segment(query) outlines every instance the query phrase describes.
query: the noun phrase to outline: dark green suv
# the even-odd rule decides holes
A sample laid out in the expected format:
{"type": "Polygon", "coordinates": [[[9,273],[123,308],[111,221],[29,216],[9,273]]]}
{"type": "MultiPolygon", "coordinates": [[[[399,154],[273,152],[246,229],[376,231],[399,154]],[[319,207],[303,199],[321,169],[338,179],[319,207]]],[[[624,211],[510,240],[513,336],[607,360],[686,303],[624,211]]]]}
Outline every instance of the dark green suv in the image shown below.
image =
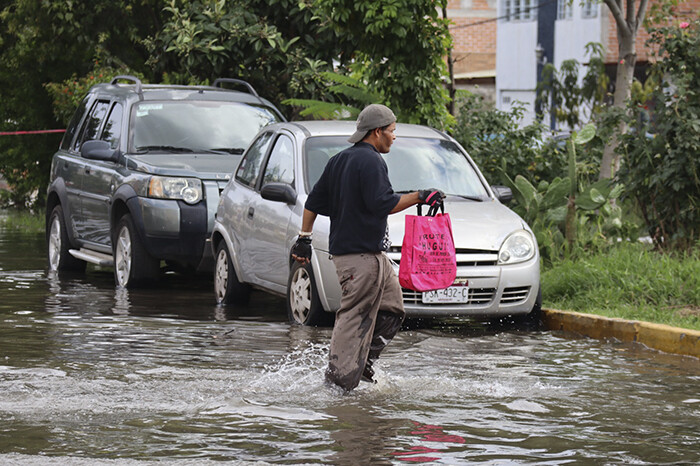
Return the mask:
{"type": "Polygon", "coordinates": [[[87,262],[113,267],[116,285],[128,287],[158,280],[162,260],[174,268],[194,270],[209,269],[213,262],[208,244],[221,191],[235,168],[242,154],[260,128],[285,119],[270,102],[260,97],[248,82],[232,79],[218,79],[210,86],[145,85],[133,76],[119,76],[110,82],[94,86],[80,104],[53,159],[47,198],[46,225],[49,269],[53,271],[84,270],[87,262]],[[223,88],[230,84],[244,87],[244,92],[223,88]]]}

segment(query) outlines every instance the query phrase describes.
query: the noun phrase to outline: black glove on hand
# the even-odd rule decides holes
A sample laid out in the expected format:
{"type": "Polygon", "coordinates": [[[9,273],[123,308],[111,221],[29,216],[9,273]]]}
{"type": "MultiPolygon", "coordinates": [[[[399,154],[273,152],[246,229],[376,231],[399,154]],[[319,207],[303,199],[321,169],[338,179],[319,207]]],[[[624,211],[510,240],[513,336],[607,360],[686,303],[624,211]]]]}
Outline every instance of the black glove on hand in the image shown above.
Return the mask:
{"type": "Polygon", "coordinates": [[[439,190],[435,189],[431,189],[427,190],[423,190],[419,191],[419,198],[421,202],[430,206],[439,206],[443,201],[445,197],[445,193],[439,190]]]}
{"type": "Polygon", "coordinates": [[[291,250],[292,255],[299,257],[297,258],[305,259],[308,261],[311,259],[312,249],[311,245],[312,241],[311,237],[298,237],[297,241],[293,246],[291,250]]]}

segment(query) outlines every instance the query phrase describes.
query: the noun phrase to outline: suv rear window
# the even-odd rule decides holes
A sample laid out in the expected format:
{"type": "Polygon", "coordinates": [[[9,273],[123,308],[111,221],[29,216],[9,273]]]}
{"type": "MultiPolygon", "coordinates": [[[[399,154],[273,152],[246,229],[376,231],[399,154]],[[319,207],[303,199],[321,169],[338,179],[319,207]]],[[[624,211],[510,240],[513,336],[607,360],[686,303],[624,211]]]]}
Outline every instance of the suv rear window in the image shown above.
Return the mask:
{"type": "Polygon", "coordinates": [[[133,105],[130,120],[130,152],[173,148],[196,151],[216,150],[239,154],[243,153],[253,138],[262,127],[280,120],[271,109],[237,102],[207,101],[186,101],[146,101],[133,105]]]}

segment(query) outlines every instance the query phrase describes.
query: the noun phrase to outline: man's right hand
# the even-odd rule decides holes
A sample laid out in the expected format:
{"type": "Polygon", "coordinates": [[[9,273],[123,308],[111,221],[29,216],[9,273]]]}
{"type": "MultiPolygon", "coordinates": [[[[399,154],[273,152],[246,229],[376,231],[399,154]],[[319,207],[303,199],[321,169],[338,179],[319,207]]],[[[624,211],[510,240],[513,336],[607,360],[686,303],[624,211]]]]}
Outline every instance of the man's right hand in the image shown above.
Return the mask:
{"type": "Polygon", "coordinates": [[[312,248],[311,244],[312,240],[311,237],[298,237],[297,241],[293,246],[291,250],[292,258],[299,262],[303,264],[310,262],[312,252],[312,248]]]}
{"type": "Polygon", "coordinates": [[[445,193],[440,190],[436,189],[430,189],[428,190],[422,190],[418,192],[419,196],[419,200],[424,204],[426,204],[432,207],[435,206],[439,206],[443,201],[446,196],[445,193]]]}

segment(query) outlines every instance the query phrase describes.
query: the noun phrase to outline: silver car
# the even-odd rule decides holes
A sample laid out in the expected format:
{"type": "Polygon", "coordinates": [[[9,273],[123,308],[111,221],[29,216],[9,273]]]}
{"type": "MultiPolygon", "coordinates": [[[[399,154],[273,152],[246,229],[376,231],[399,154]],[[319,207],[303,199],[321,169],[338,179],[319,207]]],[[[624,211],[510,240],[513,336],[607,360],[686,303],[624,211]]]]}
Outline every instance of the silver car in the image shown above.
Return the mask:
{"type": "MultiPolygon", "coordinates": [[[[340,304],[341,290],[333,263],[328,254],[329,219],[320,215],[315,223],[311,264],[301,265],[290,258],[290,250],[299,232],[305,200],[331,157],[350,145],[346,140],[355,130],[355,123],[344,121],[308,121],[271,125],[261,130],[245,153],[237,169],[221,194],[212,235],[212,246],[216,261],[214,286],[217,303],[225,304],[246,302],[253,287],[286,297],[290,322],[306,325],[322,325],[330,322],[340,304]]],[[[445,211],[451,215],[458,265],[457,278],[452,286],[444,290],[423,293],[405,289],[402,294],[408,317],[468,316],[489,319],[507,316],[537,316],[541,303],[538,248],[532,231],[520,217],[500,202],[512,196],[507,187],[490,187],[472,160],[460,145],[446,134],[425,126],[398,124],[390,153],[384,154],[393,188],[400,193],[436,187],[446,192],[445,211]]],[[[417,213],[415,207],[389,217],[389,229],[392,245],[387,254],[395,263],[397,274],[404,231],[404,215],[417,213]]]]}

